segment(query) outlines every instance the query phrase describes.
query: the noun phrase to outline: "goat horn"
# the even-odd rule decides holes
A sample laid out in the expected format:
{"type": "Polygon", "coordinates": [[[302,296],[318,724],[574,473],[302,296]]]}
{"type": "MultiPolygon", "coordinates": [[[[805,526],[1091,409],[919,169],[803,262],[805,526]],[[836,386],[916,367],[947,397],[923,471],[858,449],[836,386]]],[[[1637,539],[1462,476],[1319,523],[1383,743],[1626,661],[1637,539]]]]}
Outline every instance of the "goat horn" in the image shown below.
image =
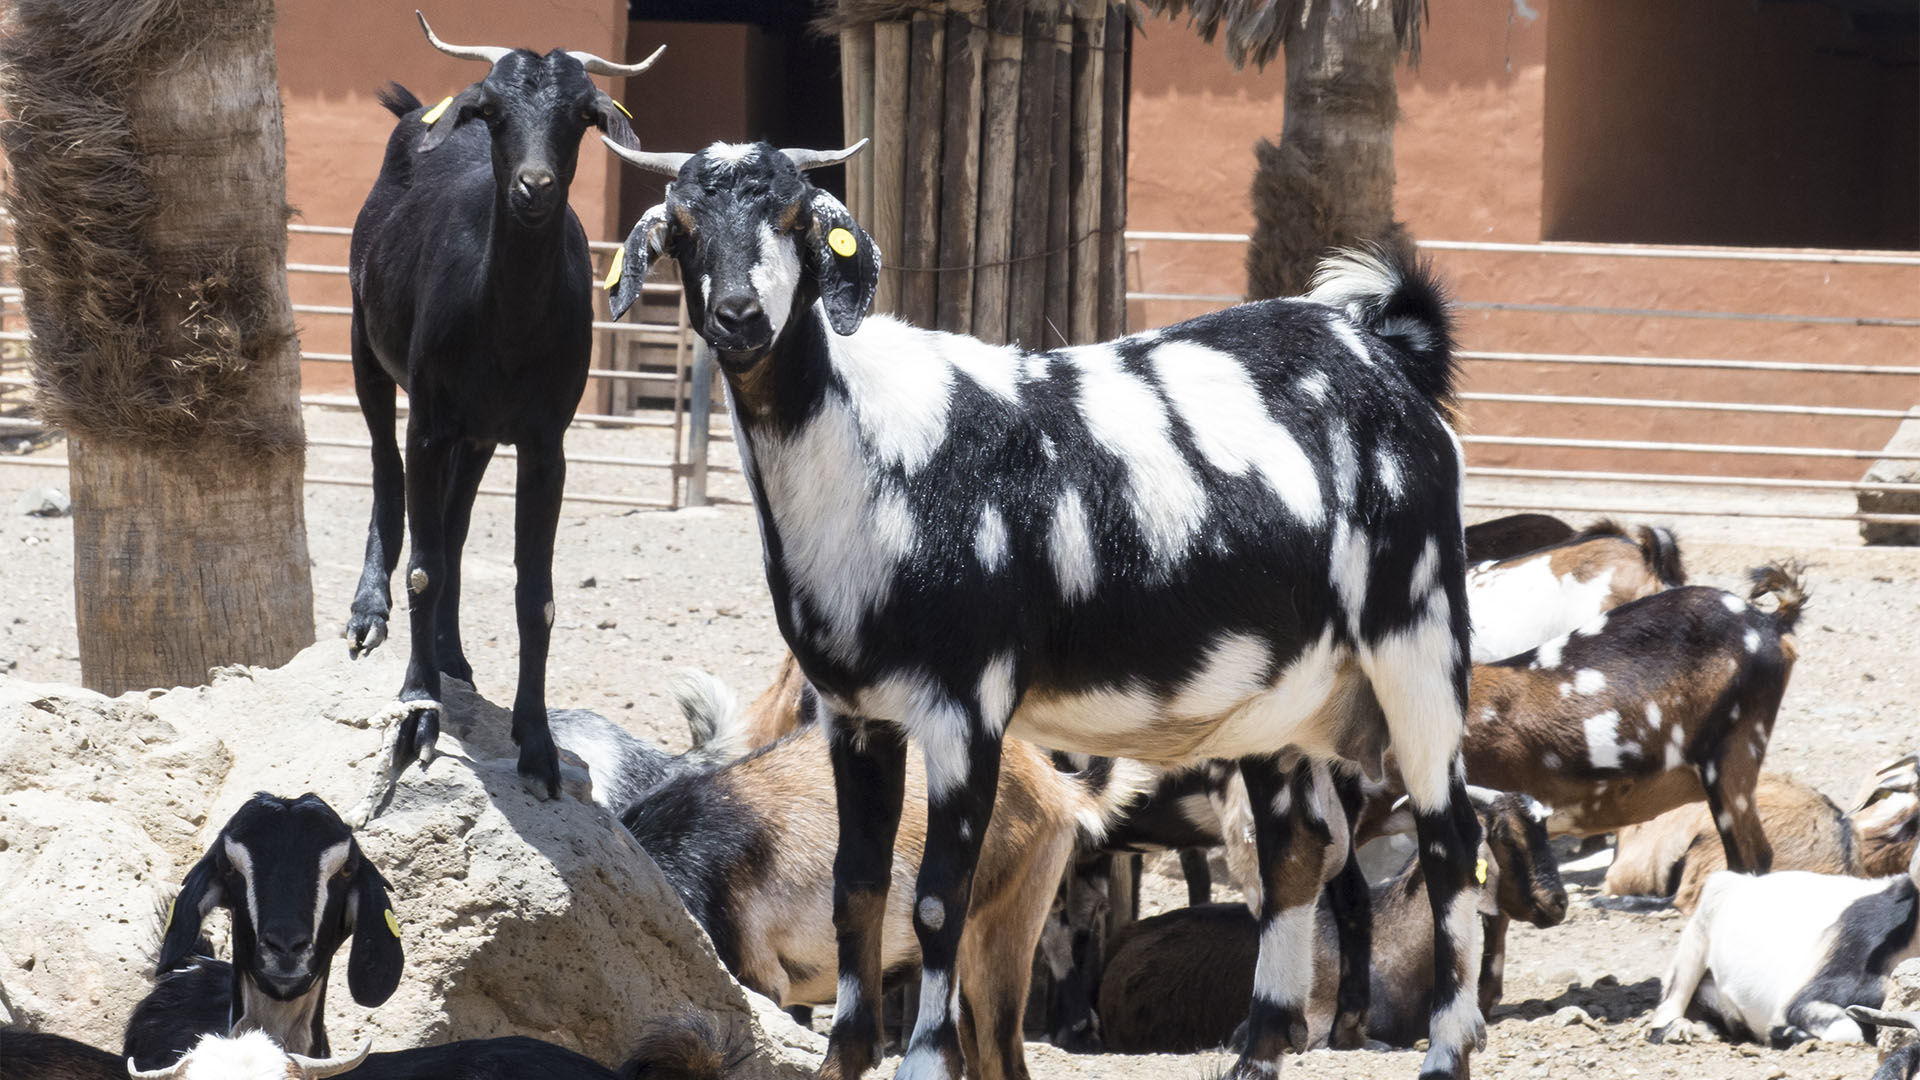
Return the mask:
{"type": "Polygon", "coordinates": [[[589,73],[612,76],[631,76],[640,74],[652,66],[665,51],[666,45],[661,45],[646,59],[636,64],[628,65],[617,64],[585,51],[568,50],[567,55],[580,62],[589,73]]]}
{"type": "Polygon", "coordinates": [[[849,147],[839,151],[825,151],[801,149],[785,149],[781,151],[802,171],[809,170],[842,162],[864,148],[870,140],[865,137],[849,147]]]}
{"type": "Polygon", "coordinates": [[[356,1051],[346,1055],[338,1055],[323,1059],[310,1058],[297,1054],[288,1055],[299,1069],[301,1076],[307,1080],[316,1080],[346,1072],[361,1064],[368,1055],[372,1045],[372,1038],[367,1038],[356,1051]]]}
{"type": "Polygon", "coordinates": [[[416,15],[427,38],[434,47],[445,54],[463,59],[484,61],[492,64],[515,50],[510,48],[495,46],[455,46],[447,44],[435,35],[423,13],[416,9],[416,15]]]}
{"type": "Polygon", "coordinates": [[[1494,789],[1469,784],[1464,786],[1468,799],[1477,806],[1483,808],[1489,808],[1504,794],[1494,789]]]}
{"type": "Polygon", "coordinates": [[[1908,1012],[1896,1013],[1859,1005],[1848,1006],[1845,1013],[1858,1022],[1880,1026],[1910,1029],[1920,1026],[1920,1014],[1908,1012]]]}
{"type": "Polygon", "coordinates": [[[134,1058],[129,1056],[126,1061],[127,1072],[130,1080],[172,1080],[179,1075],[186,1063],[184,1057],[171,1066],[153,1070],[141,1070],[136,1067],[134,1058]]]}
{"type": "Polygon", "coordinates": [[[629,148],[621,145],[603,134],[601,138],[610,150],[629,163],[642,170],[676,178],[681,169],[694,155],[687,153],[652,152],[629,148]]]}

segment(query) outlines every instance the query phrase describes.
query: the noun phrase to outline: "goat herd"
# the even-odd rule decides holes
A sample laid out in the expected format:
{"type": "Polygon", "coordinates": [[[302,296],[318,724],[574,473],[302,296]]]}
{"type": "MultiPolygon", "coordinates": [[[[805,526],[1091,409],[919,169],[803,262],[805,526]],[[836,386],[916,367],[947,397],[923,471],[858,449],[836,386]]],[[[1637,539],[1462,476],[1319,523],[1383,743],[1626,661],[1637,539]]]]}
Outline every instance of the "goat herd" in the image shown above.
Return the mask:
{"type": "MultiPolygon", "coordinates": [[[[374,511],[347,634],[356,655],[384,640],[405,515],[411,653],[396,712],[389,776],[434,756],[442,677],[471,680],[458,625],[461,552],[478,483],[498,442],[518,446],[515,553],[520,666],[512,720],[522,779],[540,799],[560,798],[564,756],[585,764],[593,795],[649,852],[740,981],[791,1008],[835,1005],[822,1077],[853,1080],[880,1062],[884,986],[920,975],[900,1078],[1021,1077],[1028,984],[1041,940],[1056,994],[1052,1026],[1131,1051],[1235,1046],[1237,1080],[1273,1075],[1283,1051],[1429,1040],[1421,1076],[1464,1077],[1500,988],[1508,921],[1554,926],[1569,908],[1549,839],[1617,833],[1619,888],[1675,893],[1692,914],[1650,1031],[1655,1040],[1688,1037],[1696,1017],[1747,1040],[1872,1039],[1891,966],[1917,950],[1914,761],[1884,768],[1852,814],[1761,768],[1790,671],[1805,590],[1795,565],[1755,569],[1750,596],[1687,585],[1671,533],[1524,516],[1463,529],[1449,308],[1427,269],[1389,251],[1347,252],[1327,261],[1307,298],[1248,304],[1109,343],[1033,352],[868,316],[882,264],[871,237],[806,171],[852,155],[717,143],[693,155],[639,151],[623,109],[587,78],[644,71],[576,52],[447,46],[420,20],[435,48],[490,64],[489,75],[430,110],[396,85],[381,98],[399,120],[352,239],[352,367],[373,441],[374,511]],[[554,542],[566,468],[561,440],[586,382],[593,299],[585,237],[565,199],[587,128],[634,167],[671,178],[664,202],[641,217],[604,282],[618,318],[655,259],[677,262],[690,320],[722,368],[788,660],[777,683],[743,710],[711,679],[683,688],[696,748],[672,757],[594,714],[546,708],[554,542]],[[1069,869],[1091,854],[1223,845],[1247,905],[1198,905],[1137,923],[1101,948],[1069,869]],[[1406,833],[1416,853],[1390,882],[1370,887],[1355,850],[1406,833]],[[396,384],[409,392],[404,464],[394,433],[396,384]]],[[[350,938],[349,993],[371,1008],[396,989],[403,961],[388,885],[325,803],[258,795],[224,826],[170,908],[153,991],[134,1012],[120,1057],[49,1035],[5,1034],[6,1077],[398,1077],[615,1076],[602,1064],[531,1038],[480,1040],[391,1053],[334,1055],[322,1023],[331,955],[350,938]],[[232,963],[213,960],[200,924],[216,906],[232,913],[232,963]]],[[[666,1018],[618,1075],[721,1077],[738,1068],[703,1017],[666,1018]]],[[[1890,1057],[1882,1076],[1911,1076],[1914,1062],[1890,1057]]]]}

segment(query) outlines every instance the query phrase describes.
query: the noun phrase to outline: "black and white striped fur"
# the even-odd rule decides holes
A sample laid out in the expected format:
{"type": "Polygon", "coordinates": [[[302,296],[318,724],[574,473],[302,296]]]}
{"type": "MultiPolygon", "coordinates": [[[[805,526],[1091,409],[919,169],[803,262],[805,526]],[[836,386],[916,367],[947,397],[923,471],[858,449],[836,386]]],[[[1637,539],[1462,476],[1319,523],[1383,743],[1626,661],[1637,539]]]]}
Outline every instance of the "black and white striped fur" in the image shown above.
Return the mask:
{"type": "Polygon", "coordinates": [[[1447,308],[1426,270],[1397,259],[1350,253],[1327,263],[1310,298],[1248,304],[1105,344],[1034,353],[866,316],[880,257],[847,210],[800,171],[847,156],[718,143],[693,156],[615,151],[675,181],[626,242],[627,275],[665,254],[678,260],[692,321],[725,372],[742,458],[758,511],[777,622],[824,705],[840,802],[835,909],[841,984],[823,1077],[854,1078],[876,1061],[881,926],[909,737],[921,748],[929,781],[929,833],[915,903],[924,970],[918,1021],[899,1077],[959,1076],[953,970],[975,862],[991,813],[1003,734],[1063,749],[1170,764],[1237,758],[1253,799],[1266,900],[1249,1044],[1234,1074],[1269,1076],[1283,1048],[1304,1045],[1313,910],[1322,882],[1342,867],[1347,837],[1330,776],[1337,762],[1377,763],[1390,745],[1412,793],[1435,919],[1436,1005],[1425,1075],[1460,1076],[1485,1030],[1473,989],[1479,938],[1472,873],[1479,831],[1458,762],[1468,665],[1461,512],[1461,447],[1442,413],[1453,379],[1447,308]]]}

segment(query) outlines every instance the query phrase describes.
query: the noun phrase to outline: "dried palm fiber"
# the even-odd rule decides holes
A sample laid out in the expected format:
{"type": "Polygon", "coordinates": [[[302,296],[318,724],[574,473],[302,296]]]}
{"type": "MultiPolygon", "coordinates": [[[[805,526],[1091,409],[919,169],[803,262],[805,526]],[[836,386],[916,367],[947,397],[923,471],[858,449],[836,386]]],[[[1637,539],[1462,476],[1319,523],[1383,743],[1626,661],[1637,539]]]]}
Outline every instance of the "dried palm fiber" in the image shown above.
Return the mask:
{"type": "MultiPolygon", "coordinates": [[[[978,11],[979,3],[951,4],[944,0],[816,0],[819,11],[813,25],[820,32],[833,33],[843,29],[880,22],[908,20],[916,13],[943,13],[960,8],[978,11]]],[[[1015,14],[1057,17],[1104,17],[1109,0],[1010,0],[1015,14]]]]}
{"type": "Polygon", "coordinates": [[[1262,68],[1277,55],[1290,35],[1310,22],[1312,9],[1318,4],[1380,8],[1390,8],[1394,33],[1402,49],[1417,63],[1420,47],[1420,27],[1428,16],[1426,0],[1135,0],[1151,12],[1171,18],[1185,13],[1191,26],[1209,43],[1224,31],[1224,45],[1228,58],[1239,68],[1250,62],[1262,68]]]}
{"type": "Polygon", "coordinates": [[[178,0],[14,0],[0,36],[0,100],[8,114],[0,130],[11,173],[7,202],[13,216],[39,409],[46,420],[95,439],[125,440],[148,449],[186,449],[214,442],[256,453],[298,452],[302,445],[295,332],[285,290],[285,191],[280,109],[271,68],[271,3],[178,0]],[[201,50],[241,57],[240,63],[193,64],[201,50]],[[200,94],[204,109],[181,108],[179,93],[200,94]],[[182,86],[179,72],[205,75],[204,85],[182,86]],[[243,65],[262,54],[266,78],[243,65]]]}

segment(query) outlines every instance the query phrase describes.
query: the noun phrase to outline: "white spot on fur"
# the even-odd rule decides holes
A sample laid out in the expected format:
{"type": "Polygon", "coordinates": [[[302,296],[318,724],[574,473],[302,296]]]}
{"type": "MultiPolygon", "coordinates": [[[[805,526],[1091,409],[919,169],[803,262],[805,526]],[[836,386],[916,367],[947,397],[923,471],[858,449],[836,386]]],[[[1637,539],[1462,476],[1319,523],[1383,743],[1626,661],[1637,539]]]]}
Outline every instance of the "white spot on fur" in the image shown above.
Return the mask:
{"type": "Polygon", "coordinates": [[[1579,669],[1575,674],[1573,686],[1575,691],[1583,695],[1592,695],[1600,692],[1606,687],[1606,679],[1603,673],[1595,669],[1579,669]]]}
{"type": "Polygon", "coordinates": [[[1218,636],[1208,648],[1201,667],[1168,702],[1167,711],[1174,716],[1193,717],[1222,716],[1267,687],[1267,672],[1273,656],[1265,641],[1249,635],[1226,633],[1218,636]]]}
{"type": "Polygon", "coordinates": [[[1359,473],[1357,456],[1345,424],[1337,420],[1330,420],[1326,434],[1329,455],[1331,462],[1336,495],[1342,507],[1351,507],[1356,499],[1359,473]]]}
{"type": "Polygon", "coordinates": [[[1550,669],[1560,666],[1562,652],[1569,639],[1566,635],[1561,635],[1539,645],[1531,667],[1535,669],[1550,669]]]}
{"type": "Polygon", "coordinates": [[[1083,505],[1078,492],[1069,489],[1061,495],[1056,503],[1048,540],[1049,558],[1064,600],[1071,602],[1091,595],[1099,570],[1083,505]]]}
{"type": "Polygon", "coordinates": [[[730,143],[716,140],[703,151],[707,159],[714,163],[731,167],[737,167],[753,161],[757,155],[756,145],[751,143],[730,143]]]}
{"type": "Polygon", "coordinates": [[[1749,606],[1745,601],[1730,593],[1721,592],[1721,600],[1726,609],[1735,614],[1743,614],[1748,610],[1749,606]]]}
{"type": "Polygon", "coordinates": [[[1430,592],[1424,614],[1405,630],[1390,634],[1359,651],[1359,659],[1386,718],[1389,735],[1408,793],[1417,812],[1431,814],[1448,805],[1450,770],[1455,762],[1464,726],[1453,683],[1453,668],[1460,658],[1459,645],[1451,632],[1449,603],[1444,591],[1430,592]]]}
{"type": "Polygon", "coordinates": [[[1577,628],[1574,632],[1575,636],[1597,636],[1605,630],[1608,620],[1607,613],[1602,613],[1577,628]]]}
{"type": "Polygon", "coordinates": [[[777,338],[791,314],[795,295],[801,276],[801,263],[794,239],[776,233],[770,223],[763,222],[759,227],[759,257],[748,273],[749,280],[759,298],[773,334],[777,338]]]}
{"type": "MultiPolygon", "coordinates": [[[[917,329],[882,315],[865,320],[860,333],[850,337],[828,335],[833,368],[846,387],[847,399],[868,444],[881,464],[897,464],[910,476],[923,466],[946,439],[954,368],[936,357],[943,334],[917,329]]],[[[808,427],[818,427],[826,418],[824,410],[808,427]]]]}
{"type": "Polygon", "coordinates": [[[1589,762],[1595,769],[1610,769],[1619,767],[1622,757],[1622,750],[1619,740],[1619,726],[1620,716],[1617,710],[1608,710],[1585,719],[1583,723],[1587,743],[1589,762]]]}
{"type": "Polygon", "coordinates": [[[1745,632],[1743,638],[1745,649],[1749,654],[1757,653],[1761,644],[1761,636],[1756,629],[1748,628],[1745,632]]]}
{"type": "Polygon", "coordinates": [[[1261,395],[1240,359],[1221,350],[1188,342],[1170,342],[1156,347],[1149,359],[1165,393],[1186,424],[1199,451],[1220,471],[1236,477],[1256,469],[1297,519],[1308,525],[1319,525],[1326,513],[1313,464],[1289,431],[1270,414],[1261,395]]]}
{"type": "Polygon", "coordinates": [[[551,630],[555,620],[555,605],[553,601],[549,600],[543,605],[543,616],[546,627],[551,630]]]}
{"type": "Polygon", "coordinates": [[[832,1023],[832,1027],[838,1027],[842,1022],[859,1016],[862,1008],[861,1001],[860,985],[856,976],[849,972],[842,972],[837,979],[835,1006],[832,1023]]]}
{"type": "Polygon", "coordinates": [[[408,589],[414,595],[421,595],[429,586],[429,576],[423,568],[416,567],[410,570],[408,578],[408,589]]]}
{"type": "Polygon", "coordinates": [[[1684,763],[1684,733],[1680,725],[1676,725],[1670,730],[1668,742],[1665,751],[1664,764],[1667,769],[1673,769],[1681,767],[1684,763]]]}
{"type": "Polygon", "coordinates": [[[1550,770],[1557,770],[1562,765],[1562,761],[1559,755],[1553,751],[1545,751],[1542,756],[1542,762],[1544,766],[1550,770]]]}
{"type": "Polygon", "coordinates": [[[1353,527],[1343,518],[1335,523],[1330,543],[1331,555],[1329,578],[1347,618],[1349,632],[1358,638],[1360,620],[1366,599],[1370,566],[1370,553],[1367,533],[1353,527]]]}
{"type": "Polygon", "coordinates": [[[1089,434],[1098,444],[1121,460],[1127,473],[1127,502],[1154,556],[1164,566],[1181,560],[1206,511],[1205,495],[1198,480],[1172,439],[1170,419],[1160,400],[1145,381],[1122,369],[1117,354],[1108,346],[1085,346],[1057,353],[1080,371],[1078,405],[1089,434]]]}
{"type": "Polygon", "coordinates": [[[974,550],[977,560],[989,574],[996,572],[1005,564],[1008,552],[1005,522],[998,509],[989,502],[982,509],[974,535],[974,550]]]}
{"type": "Polygon", "coordinates": [[[916,911],[920,924],[931,931],[939,931],[944,925],[946,911],[944,903],[937,897],[929,895],[920,898],[916,911]]]}
{"type": "Polygon", "coordinates": [[[1413,568],[1409,593],[1410,604],[1417,606],[1424,597],[1435,587],[1438,553],[1436,540],[1430,536],[1425,542],[1422,551],[1413,568]]]}
{"type": "Polygon", "coordinates": [[[1398,459],[1391,449],[1384,445],[1375,449],[1375,475],[1377,481],[1391,499],[1396,500],[1402,496],[1404,486],[1398,459]]]}
{"type": "Polygon", "coordinates": [[[1561,699],[1569,699],[1572,695],[1574,685],[1570,682],[1562,682],[1559,687],[1559,691],[1561,699]]]}
{"type": "Polygon", "coordinates": [[[1298,392],[1317,404],[1325,401],[1330,388],[1330,383],[1325,373],[1315,370],[1301,377],[1296,384],[1298,392]]]}
{"type": "MultiPolygon", "coordinates": [[[[1010,404],[1017,404],[1019,399],[1018,386],[1021,374],[1022,356],[1018,350],[1007,346],[994,346],[967,335],[940,335],[937,339],[944,357],[954,368],[977,384],[1010,404]]],[[[1031,378],[1045,378],[1044,370],[1038,375],[1029,374],[1031,378]]]]}
{"type": "Polygon", "coordinates": [[[1373,365],[1373,359],[1369,350],[1351,323],[1340,317],[1336,316],[1329,319],[1329,329],[1365,366],[1373,365]]]}
{"type": "Polygon", "coordinates": [[[1013,710],[1015,689],[1012,654],[1002,653],[989,661],[982,672],[977,689],[977,702],[984,725],[991,734],[1003,731],[1013,710]]]}

